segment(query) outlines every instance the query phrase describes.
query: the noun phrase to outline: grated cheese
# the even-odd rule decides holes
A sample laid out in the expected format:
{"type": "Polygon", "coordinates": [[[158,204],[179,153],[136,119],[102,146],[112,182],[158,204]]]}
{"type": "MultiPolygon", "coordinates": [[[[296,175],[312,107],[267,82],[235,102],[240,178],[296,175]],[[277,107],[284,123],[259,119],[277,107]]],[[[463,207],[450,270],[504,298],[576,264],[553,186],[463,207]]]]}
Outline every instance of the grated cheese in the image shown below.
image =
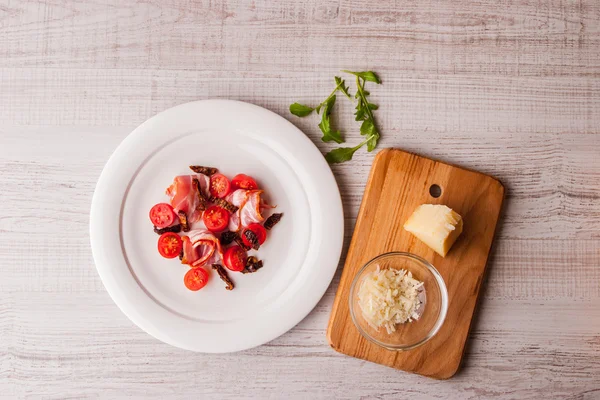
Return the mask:
{"type": "Polygon", "coordinates": [[[404,270],[388,269],[381,270],[378,265],[376,270],[369,273],[364,277],[358,292],[358,301],[363,315],[366,320],[373,328],[378,329],[383,326],[389,334],[396,330],[396,325],[417,320],[422,314],[425,296],[423,282],[417,280],[412,277],[412,273],[404,270]]]}

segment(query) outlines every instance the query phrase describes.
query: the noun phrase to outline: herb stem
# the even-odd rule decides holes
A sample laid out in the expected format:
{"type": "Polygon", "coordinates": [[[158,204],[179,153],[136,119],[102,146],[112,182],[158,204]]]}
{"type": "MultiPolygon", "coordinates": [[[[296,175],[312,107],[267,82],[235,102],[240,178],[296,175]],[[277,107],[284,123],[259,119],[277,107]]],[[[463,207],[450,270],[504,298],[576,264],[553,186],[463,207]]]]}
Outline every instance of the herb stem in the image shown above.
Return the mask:
{"type": "MultiPolygon", "coordinates": [[[[344,83],[342,80],[341,82],[337,84],[335,88],[327,98],[316,107],[315,108],[317,109],[324,106],[335,94],[344,83]]],[[[351,98],[348,94],[347,97],[351,99],[351,98]]]]}
{"type": "Polygon", "coordinates": [[[357,90],[362,100],[366,107],[367,115],[368,113],[369,118],[372,122],[376,132],[378,132],[376,127],[375,125],[375,121],[372,112],[370,108],[363,90],[364,90],[364,88],[361,84],[360,79],[357,75],[356,80],[357,86],[357,90]]]}
{"type": "Polygon", "coordinates": [[[358,145],[353,148],[359,148],[365,145],[370,140],[376,136],[376,134],[371,134],[369,137],[358,145]]]}

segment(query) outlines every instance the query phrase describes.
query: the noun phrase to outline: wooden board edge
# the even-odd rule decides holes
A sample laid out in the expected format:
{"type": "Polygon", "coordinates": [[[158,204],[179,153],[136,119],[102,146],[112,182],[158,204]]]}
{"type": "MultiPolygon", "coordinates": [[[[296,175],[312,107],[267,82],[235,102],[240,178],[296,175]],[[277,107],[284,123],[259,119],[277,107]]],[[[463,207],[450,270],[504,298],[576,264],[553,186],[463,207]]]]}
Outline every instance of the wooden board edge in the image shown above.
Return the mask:
{"type": "Polygon", "coordinates": [[[426,158],[435,162],[441,164],[466,171],[489,178],[495,181],[502,189],[502,203],[504,202],[505,194],[505,187],[503,183],[497,177],[475,170],[455,164],[439,160],[439,159],[419,154],[418,153],[404,150],[395,148],[387,148],[379,152],[388,151],[403,153],[422,158],[426,158]]]}
{"type": "Polygon", "coordinates": [[[480,299],[482,295],[482,286],[486,279],[487,279],[490,257],[496,246],[496,238],[503,215],[506,195],[505,187],[500,180],[488,175],[487,176],[497,183],[501,191],[501,199],[498,213],[496,217],[496,224],[494,228],[494,232],[481,277],[475,300],[475,307],[472,314],[467,332],[467,338],[463,344],[461,354],[455,367],[448,374],[438,375],[429,375],[427,376],[437,380],[448,380],[458,373],[463,365],[463,361],[467,345],[466,345],[473,326],[473,321],[476,315],[479,311],[480,299]]]}
{"type": "MultiPolygon", "coordinates": [[[[499,189],[501,192],[501,199],[492,238],[489,251],[488,251],[483,271],[481,275],[481,280],[476,294],[475,303],[475,307],[472,314],[467,332],[467,338],[463,344],[461,353],[457,363],[454,366],[448,373],[440,374],[422,375],[439,381],[447,380],[455,376],[461,369],[463,365],[463,361],[469,338],[473,325],[473,321],[477,312],[479,311],[479,304],[482,293],[482,287],[483,283],[487,278],[488,269],[490,257],[496,245],[496,238],[504,209],[506,191],[505,187],[500,180],[487,174],[479,173],[493,180],[497,184],[499,189]]],[[[455,166],[452,167],[461,168],[455,166]]]]}
{"type": "Polygon", "coordinates": [[[337,315],[337,311],[342,300],[342,281],[344,283],[347,272],[346,264],[347,262],[349,253],[353,247],[354,243],[357,239],[355,235],[356,229],[356,224],[360,221],[363,214],[366,201],[370,193],[371,188],[370,184],[373,178],[379,164],[383,161],[390,163],[390,154],[397,150],[391,148],[387,148],[380,151],[375,155],[367,181],[365,185],[365,189],[355,224],[352,237],[348,249],[342,270],[342,272],[332,307],[331,313],[326,331],[326,337],[329,344],[335,351],[345,355],[334,341],[332,337],[333,327],[337,315]]]}

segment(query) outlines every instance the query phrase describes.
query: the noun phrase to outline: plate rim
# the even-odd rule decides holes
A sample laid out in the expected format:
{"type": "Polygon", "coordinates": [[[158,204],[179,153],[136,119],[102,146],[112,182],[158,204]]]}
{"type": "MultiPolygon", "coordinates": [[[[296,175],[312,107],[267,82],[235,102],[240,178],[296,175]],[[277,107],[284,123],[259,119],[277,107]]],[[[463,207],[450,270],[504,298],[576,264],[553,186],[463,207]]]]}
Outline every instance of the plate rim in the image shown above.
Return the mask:
{"type": "MultiPolygon", "coordinates": [[[[104,286],[112,299],[122,312],[138,327],[159,340],[179,348],[206,353],[224,353],[244,350],[258,346],[275,339],[291,329],[305,318],[316,306],[330,285],[339,264],[343,245],[344,231],[344,212],[340,191],[332,171],[317,147],[299,128],[280,115],[262,107],[249,103],[235,100],[209,99],[184,103],[165,110],[147,119],[124,138],[110,156],[101,173],[97,182],[92,200],[90,212],[90,241],[95,265],[104,286]],[[275,324],[257,338],[236,344],[223,344],[215,347],[213,342],[210,347],[191,345],[160,331],[161,329],[151,322],[121,290],[119,279],[111,269],[117,268],[107,264],[110,257],[106,254],[107,248],[99,242],[100,238],[107,234],[108,224],[102,221],[105,200],[111,196],[104,189],[111,180],[111,167],[117,164],[126,154],[126,148],[140,139],[146,130],[151,129],[154,123],[165,118],[172,118],[175,114],[210,108],[226,108],[230,113],[232,108],[244,112],[251,112],[263,119],[265,124],[280,125],[286,128],[296,141],[301,143],[304,153],[299,156],[312,164],[309,167],[318,169],[320,173],[318,178],[312,177],[313,183],[320,182],[319,186],[329,187],[328,193],[318,195],[329,199],[320,215],[328,214],[331,228],[329,234],[325,235],[331,242],[319,247],[330,246],[327,256],[329,263],[311,271],[312,275],[318,274],[322,280],[312,287],[308,298],[303,298],[301,303],[288,302],[295,307],[291,312],[294,316],[279,326],[275,324]]],[[[187,118],[196,119],[197,115],[189,113],[187,118]]],[[[160,135],[168,140],[169,134],[160,135]]],[[[115,232],[119,237],[121,233],[115,232]]],[[[124,253],[120,247],[119,252],[124,253]]],[[[132,179],[128,174],[127,179],[132,179]]]]}

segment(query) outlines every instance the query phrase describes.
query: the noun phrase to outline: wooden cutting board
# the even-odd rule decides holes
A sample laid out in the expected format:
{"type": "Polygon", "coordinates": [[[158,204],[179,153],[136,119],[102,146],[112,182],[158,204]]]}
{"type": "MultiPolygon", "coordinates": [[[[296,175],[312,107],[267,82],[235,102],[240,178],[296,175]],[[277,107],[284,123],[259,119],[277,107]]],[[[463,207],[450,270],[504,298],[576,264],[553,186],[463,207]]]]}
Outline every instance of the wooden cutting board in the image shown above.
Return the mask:
{"type": "Polygon", "coordinates": [[[366,188],[342,275],[335,299],[327,333],[330,345],[338,352],[395,368],[439,379],[447,379],[454,375],[459,368],[495,232],[504,196],[504,187],[498,180],[486,175],[456,167],[395,149],[385,149],[376,156],[366,188]],[[360,335],[353,323],[349,311],[348,298],[352,281],[361,266],[376,256],[389,251],[405,251],[421,256],[433,264],[444,278],[449,293],[449,308],[445,322],[436,336],[422,346],[406,352],[391,351],[371,343],[360,335]],[[460,214],[464,222],[464,231],[444,259],[424,244],[403,229],[403,224],[418,206],[425,204],[445,204],[460,214]],[[436,194],[432,184],[442,189],[438,198],[432,196],[436,194]]]}

